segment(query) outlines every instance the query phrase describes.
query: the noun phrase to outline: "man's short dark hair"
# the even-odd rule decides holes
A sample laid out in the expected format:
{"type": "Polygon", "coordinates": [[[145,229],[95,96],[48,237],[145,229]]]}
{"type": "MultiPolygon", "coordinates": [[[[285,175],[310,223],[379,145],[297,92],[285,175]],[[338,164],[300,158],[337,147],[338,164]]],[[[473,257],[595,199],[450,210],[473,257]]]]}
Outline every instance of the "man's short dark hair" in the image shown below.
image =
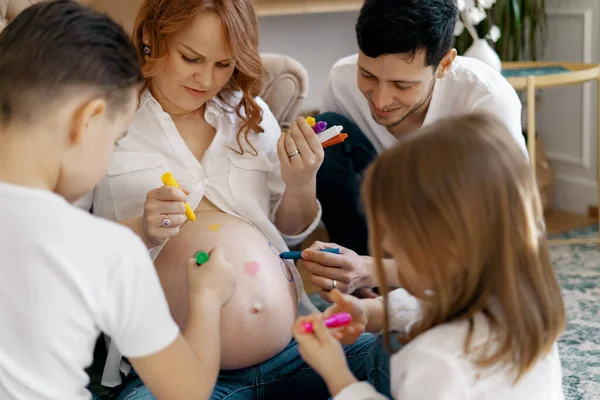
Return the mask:
{"type": "Polygon", "coordinates": [[[144,82],[140,65],[129,37],[121,27],[107,16],[97,11],[69,0],[36,3],[23,11],[0,33],[0,124],[6,124],[14,119],[27,120],[40,116],[46,106],[60,96],[75,89],[87,90],[106,99],[110,109],[117,109],[129,99],[130,89],[144,82]]]}
{"type": "Polygon", "coordinates": [[[412,58],[417,51],[424,50],[426,54],[426,65],[437,67],[452,46],[457,15],[457,9],[456,0],[366,0],[360,12],[356,26],[356,30],[358,45],[362,53],[371,58],[376,58],[382,55],[397,54],[403,54],[412,58]]]}

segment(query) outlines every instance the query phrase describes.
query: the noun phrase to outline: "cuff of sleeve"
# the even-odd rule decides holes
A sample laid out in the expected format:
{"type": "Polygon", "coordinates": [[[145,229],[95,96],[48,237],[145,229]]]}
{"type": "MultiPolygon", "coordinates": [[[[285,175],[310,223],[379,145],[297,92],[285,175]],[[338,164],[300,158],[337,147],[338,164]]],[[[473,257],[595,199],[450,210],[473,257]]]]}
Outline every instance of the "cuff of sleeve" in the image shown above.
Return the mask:
{"type": "MultiPolygon", "coordinates": [[[[300,244],[305,239],[317,228],[321,221],[322,213],[322,208],[320,203],[317,199],[317,205],[318,209],[316,217],[313,221],[304,231],[297,235],[292,236],[284,234],[281,231],[280,233],[285,242],[287,246],[294,246],[300,244]]],[[[273,222],[276,211],[279,205],[278,203],[271,216],[273,222]]]]}
{"type": "Polygon", "coordinates": [[[387,399],[376,391],[373,386],[366,382],[357,382],[348,386],[335,396],[334,400],[346,400],[367,399],[372,400],[387,399]]]}
{"type": "Polygon", "coordinates": [[[413,324],[421,319],[420,305],[418,300],[404,289],[396,289],[388,294],[388,299],[390,319],[390,329],[397,332],[408,332],[413,324]]]}
{"type": "Polygon", "coordinates": [[[153,332],[153,335],[149,335],[145,340],[137,340],[134,344],[130,344],[127,348],[122,350],[119,347],[119,350],[124,357],[131,358],[137,358],[146,357],[155,354],[171,345],[177,339],[182,332],[172,319],[169,323],[163,325],[163,327],[159,332],[157,331],[153,332]]]}

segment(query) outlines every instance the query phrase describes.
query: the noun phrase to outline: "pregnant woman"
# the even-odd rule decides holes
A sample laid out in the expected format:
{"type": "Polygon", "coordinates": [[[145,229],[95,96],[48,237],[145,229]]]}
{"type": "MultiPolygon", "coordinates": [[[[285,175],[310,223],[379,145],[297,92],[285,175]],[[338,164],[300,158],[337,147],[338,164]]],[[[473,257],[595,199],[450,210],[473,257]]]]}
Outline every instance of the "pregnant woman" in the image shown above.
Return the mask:
{"type": "MultiPolygon", "coordinates": [[[[316,198],[316,173],[323,159],[323,150],[313,131],[304,120],[299,120],[288,133],[282,134],[275,118],[266,105],[257,95],[261,84],[262,66],[258,50],[258,26],[251,0],[145,0],[139,12],[133,37],[148,82],[140,98],[139,108],[126,136],[117,143],[108,174],[93,193],[93,213],[129,226],[144,240],[151,252],[173,316],[181,328],[185,328],[188,304],[184,263],[199,250],[208,250],[217,245],[223,246],[238,276],[236,292],[221,314],[221,369],[213,399],[293,398],[310,399],[328,398],[327,389],[321,378],[303,362],[292,339],[292,326],[299,313],[305,314],[313,310],[294,264],[280,260],[278,254],[301,242],[319,223],[321,210],[316,198]],[[162,186],[161,175],[170,171],[184,189],[162,186]],[[196,221],[186,219],[185,202],[195,211],[196,221]]],[[[121,383],[120,371],[127,376],[120,399],[154,398],[115,349],[111,346],[103,378],[104,385],[115,386],[121,383]]],[[[364,334],[354,346],[345,349],[355,376],[366,380],[365,358],[374,338],[364,334]]]]}

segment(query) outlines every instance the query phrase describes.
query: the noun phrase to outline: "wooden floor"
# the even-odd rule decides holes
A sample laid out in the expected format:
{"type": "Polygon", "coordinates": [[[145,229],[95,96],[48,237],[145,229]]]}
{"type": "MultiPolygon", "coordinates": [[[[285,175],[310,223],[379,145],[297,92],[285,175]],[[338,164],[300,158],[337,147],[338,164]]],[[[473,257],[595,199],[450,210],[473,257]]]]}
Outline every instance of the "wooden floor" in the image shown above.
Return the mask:
{"type": "MultiPolygon", "coordinates": [[[[578,215],[562,211],[551,211],[546,214],[546,226],[549,235],[571,230],[582,228],[598,222],[597,218],[593,218],[586,215],[578,215]]],[[[323,229],[317,229],[314,233],[307,238],[303,244],[303,248],[309,247],[313,243],[316,241],[328,242],[327,232],[323,229]]],[[[299,270],[305,285],[305,289],[308,294],[314,293],[319,291],[319,288],[311,284],[309,280],[309,275],[304,269],[300,267],[299,270]]]]}
{"type": "Polygon", "coordinates": [[[546,216],[546,225],[549,235],[571,230],[578,229],[591,225],[598,222],[597,218],[593,218],[586,215],[578,215],[561,211],[550,211],[546,216]]]}

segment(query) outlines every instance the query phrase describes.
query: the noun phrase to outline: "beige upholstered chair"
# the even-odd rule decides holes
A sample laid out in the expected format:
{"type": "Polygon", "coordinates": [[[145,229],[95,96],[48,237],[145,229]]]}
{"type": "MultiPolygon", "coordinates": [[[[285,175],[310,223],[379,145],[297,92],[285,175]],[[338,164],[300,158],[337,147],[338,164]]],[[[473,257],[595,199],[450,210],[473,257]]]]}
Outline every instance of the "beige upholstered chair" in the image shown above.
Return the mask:
{"type": "MultiPolygon", "coordinates": [[[[261,96],[269,106],[283,129],[287,129],[299,114],[302,106],[302,102],[306,98],[308,90],[308,74],[305,68],[295,60],[286,56],[275,54],[262,54],[265,71],[261,96]]],[[[132,32],[135,16],[142,0],[78,0],[82,3],[87,4],[106,12],[128,31],[132,32]]],[[[0,0],[0,30],[21,11],[25,8],[43,0],[0,0]]]]}

